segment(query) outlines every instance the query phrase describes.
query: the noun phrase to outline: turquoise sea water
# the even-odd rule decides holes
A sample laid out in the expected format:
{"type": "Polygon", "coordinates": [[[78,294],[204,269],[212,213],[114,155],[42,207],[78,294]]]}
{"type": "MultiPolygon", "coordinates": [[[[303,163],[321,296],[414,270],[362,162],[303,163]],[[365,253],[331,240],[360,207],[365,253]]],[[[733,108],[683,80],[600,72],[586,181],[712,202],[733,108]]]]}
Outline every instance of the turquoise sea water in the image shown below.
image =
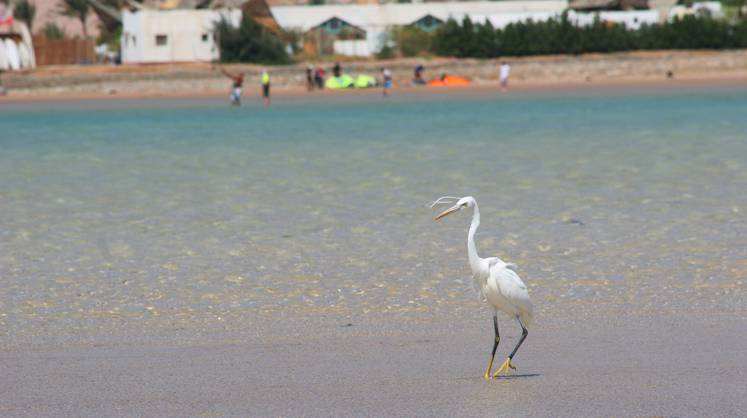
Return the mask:
{"type": "Polygon", "coordinates": [[[747,265],[747,89],[720,89],[683,91],[603,91],[547,94],[529,93],[395,97],[387,100],[372,96],[320,97],[278,100],[269,110],[254,104],[237,109],[213,100],[157,100],[1,105],[0,114],[0,324],[8,342],[41,335],[77,336],[133,330],[157,333],[180,329],[199,331],[282,318],[372,316],[406,318],[474,312],[478,303],[472,294],[464,244],[470,215],[464,213],[434,224],[428,204],[440,195],[474,195],[480,206],[483,221],[477,237],[481,256],[495,255],[518,264],[541,316],[573,311],[583,316],[605,312],[745,312],[747,265]]]}

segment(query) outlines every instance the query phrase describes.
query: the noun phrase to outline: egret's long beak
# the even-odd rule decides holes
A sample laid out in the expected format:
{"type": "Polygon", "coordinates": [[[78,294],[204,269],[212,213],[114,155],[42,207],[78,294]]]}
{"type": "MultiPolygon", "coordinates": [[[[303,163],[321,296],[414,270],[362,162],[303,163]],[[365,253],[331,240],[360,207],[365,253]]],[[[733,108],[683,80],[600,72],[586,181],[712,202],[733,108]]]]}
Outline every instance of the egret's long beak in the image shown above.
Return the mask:
{"type": "Polygon", "coordinates": [[[450,214],[459,210],[461,208],[460,207],[455,205],[455,206],[452,207],[444,211],[438,215],[434,218],[434,221],[437,221],[446,216],[450,214]]]}

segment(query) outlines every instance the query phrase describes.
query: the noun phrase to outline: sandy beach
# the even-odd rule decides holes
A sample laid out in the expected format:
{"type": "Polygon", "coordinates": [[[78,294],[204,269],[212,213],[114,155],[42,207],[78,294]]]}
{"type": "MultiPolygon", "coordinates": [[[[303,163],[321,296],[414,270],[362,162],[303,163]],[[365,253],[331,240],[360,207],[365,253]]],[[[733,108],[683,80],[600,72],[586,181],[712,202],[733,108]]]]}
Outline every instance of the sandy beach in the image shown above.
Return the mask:
{"type": "MultiPolygon", "coordinates": [[[[504,89],[496,82],[488,82],[469,86],[447,87],[424,87],[402,86],[392,91],[395,95],[414,98],[449,95],[492,95],[504,93],[530,94],[590,92],[599,91],[619,92],[628,89],[651,89],[663,91],[669,91],[681,89],[702,89],[740,87],[747,86],[747,71],[724,74],[689,74],[672,79],[662,79],[658,77],[624,77],[592,81],[526,80],[519,80],[512,82],[510,88],[504,89]]],[[[202,91],[164,91],[150,90],[126,92],[51,92],[28,94],[12,94],[0,97],[0,104],[57,102],[61,103],[85,100],[135,100],[158,99],[184,100],[197,99],[226,100],[227,92],[223,89],[202,91]]],[[[382,92],[377,88],[362,90],[353,89],[340,91],[326,90],[309,92],[305,88],[296,86],[283,86],[273,89],[272,98],[281,102],[296,101],[320,101],[371,98],[378,99],[382,92]]],[[[246,89],[243,96],[245,101],[261,101],[260,89],[246,89]]]]}
{"type": "MultiPolygon", "coordinates": [[[[240,109],[227,107],[224,93],[27,95],[1,98],[0,122],[13,134],[0,137],[0,207],[0,416],[271,416],[740,417],[747,408],[747,311],[746,196],[744,93],[747,85],[741,77],[683,77],[672,80],[520,84],[503,93],[493,84],[460,89],[399,88],[385,101],[378,91],[332,93],[279,88],[274,105],[266,109],[251,95],[240,109]],[[428,203],[446,193],[476,195],[484,220],[477,238],[481,254],[515,262],[535,304],[536,321],[514,362],[518,370],[508,378],[482,379],[492,341],[491,311],[472,292],[464,244],[469,214],[435,223],[428,203]]],[[[496,360],[502,360],[520,336],[518,324],[501,314],[501,342],[496,360]]]]}
{"type": "MultiPolygon", "coordinates": [[[[615,87],[620,89],[652,86],[680,88],[697,87],[741,86],[747,83],[747,50],[719,51],[686,50],[682,51],[639,51],[622,53],[519,57],[490,60],[435,58],[416,58],[381,61],[343,61],[344,73],[378,75],[381,67],[391,68],[394,78],[395,93],[404,94],[440,92],[492,93],[499,89],[498,67],[504,59],[511,63],[510,87],[512,91],[571,91],[579,89],[615,87]],[[469,88],[432,88],[414,87],[411,82],[413,68],[423,62],[426,67],[425,79],[439,78],[441,74],[457,74],[473,80],[469,88]]],[[[105,65],[43,67],[33,71],[4,73],[3,82],[10,94],[0,97],[0,103],[27,100],[71,100],[91,98],[134,98],[165,97],[182,98],[227,96],[231,82],[219,73],[215,63],[182,63],[109,66],[105,65]]],[[[273,97],[306,96],[305,81],[305,64],[271,67],[273,97]]],[[[223,68],[247,75],[243,93],[249,97],[258,97],[260,92],[258,76],[262,66],[246,64],[223,64],[223,68]]],[[[364,91],[313,91],[314,96],[365,95],[380,94],[380,88],[364,91]]],[[[329,68],[333,63],[318,63],[329,68]]]]}

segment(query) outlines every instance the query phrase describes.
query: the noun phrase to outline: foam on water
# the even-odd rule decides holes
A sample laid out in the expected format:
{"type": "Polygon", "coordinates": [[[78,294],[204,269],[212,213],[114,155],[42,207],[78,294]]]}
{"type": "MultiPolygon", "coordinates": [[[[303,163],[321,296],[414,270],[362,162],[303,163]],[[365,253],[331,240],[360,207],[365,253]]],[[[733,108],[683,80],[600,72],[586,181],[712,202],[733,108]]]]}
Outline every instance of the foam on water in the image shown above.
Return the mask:
{"type": "Polygon", "coordinates": [[[745,313],[744,300],[747,275],[747,120],[747,90],[721,91],[609,93],[566,95],[438,96],[416,99],[281,102],[266,110],[254,105],[236,109],[208,101],[136,101],[6,107],[0,114],[0,325],[6,342],[42,335],[76,336],[131,331],[156,334],[176,330],[206,331],[214,327],[238,327],[278,318],[379,316],[405,318],[474,312],[478,304],[471,292],[465,245],[468,215],[459,215],[434,224],[426,204],[442,194],[476,196],[484,220],[477,236],[481,256],[495,255],[518,264],[538,309],[538,318],[571,310],[582,315],[602,311],[675,312],[679,310],[745,313]]]}

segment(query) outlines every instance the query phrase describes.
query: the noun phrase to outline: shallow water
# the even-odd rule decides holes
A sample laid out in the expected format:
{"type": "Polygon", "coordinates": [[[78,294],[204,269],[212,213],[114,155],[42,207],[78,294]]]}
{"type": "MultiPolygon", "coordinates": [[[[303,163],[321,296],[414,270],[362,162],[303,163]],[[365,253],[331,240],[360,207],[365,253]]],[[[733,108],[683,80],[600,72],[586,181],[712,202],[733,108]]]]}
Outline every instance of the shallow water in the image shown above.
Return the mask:
{"type": "Polygon", "coordinates": [[[0,113],[0,328],[9,342],[50,335],[68,337],[136,332],[158,334],[174,330],[205,331],[253,325],[280,318],[307,320],[323,317],[341,322],[361,316],[406,319],[474,313],[479,303],[471,291],[465,246],[469,214],[458,214],[435,224],[427,204],[440,195],[474,195],[479,203],[483,221],[477,236],[481,256],[495,255],[519,265],[519,273],[530,287],[540,322],[543,315],[597,315],[601,312],[745,314],[747,267],[747,89],[726,90],[595,92],[573,94],[435,95],[385,100],[375,97],[280,99],[268,110],[253,104],[237,109],[213,100],[118,101],[4,106],[0,113]]]}

